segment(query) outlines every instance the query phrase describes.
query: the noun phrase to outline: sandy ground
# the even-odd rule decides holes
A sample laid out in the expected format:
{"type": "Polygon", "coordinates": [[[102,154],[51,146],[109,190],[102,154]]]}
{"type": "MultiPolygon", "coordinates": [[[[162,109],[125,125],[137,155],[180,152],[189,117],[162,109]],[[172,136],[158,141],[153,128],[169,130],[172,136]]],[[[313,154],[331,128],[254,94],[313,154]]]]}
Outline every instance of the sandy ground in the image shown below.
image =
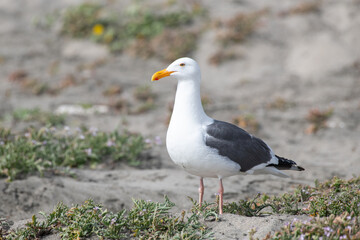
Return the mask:
{"type": "MultiPolygon", "coordinates": [[[[199,36],[198,48],[192,56],[200,64],[202,71],[202,93],[211,100],[205,109],[209,115],[220,120],[231,121],[240,115],[252,114],[260,125],[260,129],[254,134],[265,140],[278,155],[292,159],[305,168],[305,172],[290,173],[291,179],[282,179],[270,176],[236,176],[224,180],[225,201],[233,201],[253,196],[258,192],[274,194],[290,191],[299,184],[313,184],[315,179],[326,180],[334,176],[349,178],[360,173],[360,14],[360,1],[341,1],[323,0],[318,11],[301,14],[280,14],[296,5],[288,1],[245,0],[241,1],[203,1],[211,20],[226,20],[240,12],[250,12],[267,9],[268,13],[262,17],[255,33],[244,43],[230,48],[239,57],[217,66],[211,65],[208,60],[215,52],[223,48],[216,41],[216,30],[210,27],[199,36]],[[335,112],[328,122],[329,127],[314,134],[307,134],[306,130],[309,126],[306,117],[310,109],[326,110],[331,107],[335,112]],[[284,110],[269,108],[269,104],[279,98],[286,100],[292,106],[284,110]]],[[[108,86],[119,84],[123,90],[119,97],[129,100],[130,104],[136,104],[132,95],[137,86],[150,84],[156,95],[154,109],[141,114],[127,114],[111,111],[105,114],[84,116],[72,116],[67,119],[69,127],[76,127],[83,123],[104,130],[125,129],[140,133],[149,138],[159,136],[164,143],[167,126],[166,121],[176,88],[176,82],[170,78],[151,84],[150,77],[156,71],[164,68],[171,62],[162,62],[156,59],[142,59],[126,55],[111,55],[105,47],[88,42],[59,36],[57,29],[47,30],[36,27],[33,23],[35,18],[83,1],[48,1],[2,0],[0,4],[0,114],[5,115],[15,109],[37,107],[50,112],[63,104],[109,104],[112,100],[102,94],[108,86]],[[8,80],[10,74],[18,70],[25,70],[31,78],[57,85],[70,73],[77,79],[85,79],[81,84],[64,89],[60,94],[36,96],[8,80]],[[99,60],[105,61],[91,70],[79,70],[79,66],[93,63],[99,60]],[[51,70],[55,63],[58,68],[55,74],[51,70]]],[[[197,198],[198,179],[176,168],[167,155],[165,145],[155,146],[153,154],[161,164],[151,169],[135,169],[128,167],[110,170],[74,170],[77,177],[47,176],[42,178],[34,176],[8,183],[0,178],[0,216],[21,223],[39,211],[49,211],[60,201],[69,204],[80,203],[91,197],[113,211],[132,206],[131,199],[138,198],[162,201],[165,193],[175,203],[178,209],[190,209],[191,203],[186,196],[197,198]]],[[[258,227],[257,237],[263,237],[270,231],[275,231],[294,217],[288,216],[273,216],[258,218],[241,217],[225,214],[222,222],[209,223],[219,239],[247,239],[249,229],[258,227]]],[[[205,179],[205,201],[213,201],[218,187],[216,179],[205,179]]],[[[21,130],[22,126],[6,123],[15,131],[21,130]]],[[[115,8],[129,3],[114,1],[115,8]]]]}

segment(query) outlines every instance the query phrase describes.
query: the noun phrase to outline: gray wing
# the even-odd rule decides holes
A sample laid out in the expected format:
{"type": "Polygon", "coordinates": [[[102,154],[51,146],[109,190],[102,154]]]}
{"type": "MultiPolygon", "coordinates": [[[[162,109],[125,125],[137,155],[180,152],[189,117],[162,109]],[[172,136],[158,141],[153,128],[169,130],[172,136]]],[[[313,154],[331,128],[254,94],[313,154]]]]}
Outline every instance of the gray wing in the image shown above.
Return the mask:
{"type": "Polygon", "coordinates": [[[214,122],[206,127],[206,131],[207,135],[205,141],[206,145],[212,148],[217,149],[220,155],[227,157],[241,166],[241,172],[245,172],[257,165],[264,163],[268,163],[272,159],[271,151],[267,145],[262,140],[251,135],[244,130],[232,124],[225,122],[215,120],[214,122]]]}

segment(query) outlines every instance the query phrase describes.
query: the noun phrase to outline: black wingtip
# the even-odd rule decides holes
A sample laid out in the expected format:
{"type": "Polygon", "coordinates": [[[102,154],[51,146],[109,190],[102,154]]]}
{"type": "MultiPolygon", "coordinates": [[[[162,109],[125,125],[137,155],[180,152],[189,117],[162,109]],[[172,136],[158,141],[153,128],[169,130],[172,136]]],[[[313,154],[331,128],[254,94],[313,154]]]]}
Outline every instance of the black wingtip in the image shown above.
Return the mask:
{"type": "Polygon", "coordinates": [[[292,160],[288,159],[275,155],[279,160],[279,163],[277,164],[271,164],[267,166],[272,166],[280,170],[287,170],[304,171],[305,169],[303,167],[299,166],[292,160]]]}
{"type": "Polygon", "coordinates": [[[304,171],[305,169],[304,168],[300,166],[296,166],[298,169],[298,171],[304,171]]]}

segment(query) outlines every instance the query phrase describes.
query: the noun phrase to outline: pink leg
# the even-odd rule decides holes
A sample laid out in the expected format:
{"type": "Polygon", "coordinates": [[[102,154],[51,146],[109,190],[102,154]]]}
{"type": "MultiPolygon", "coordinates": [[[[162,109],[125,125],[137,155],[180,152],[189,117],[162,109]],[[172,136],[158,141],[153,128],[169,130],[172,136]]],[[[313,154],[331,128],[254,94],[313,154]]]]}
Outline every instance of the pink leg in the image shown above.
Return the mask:
{"type": "Polygon", "coordinates": [[[224,190],[222,182],[222,180],[220,177],[219,182],[220,180],[219,196],[219,214],[223,214],[223,196],[224,190]]]}
{"type": "Polygon", "coordinates": [[[201,208],[202,204],[204,191],[203,179],[201,176],[200,180],[199,195],[199,205],[201,208]]]}

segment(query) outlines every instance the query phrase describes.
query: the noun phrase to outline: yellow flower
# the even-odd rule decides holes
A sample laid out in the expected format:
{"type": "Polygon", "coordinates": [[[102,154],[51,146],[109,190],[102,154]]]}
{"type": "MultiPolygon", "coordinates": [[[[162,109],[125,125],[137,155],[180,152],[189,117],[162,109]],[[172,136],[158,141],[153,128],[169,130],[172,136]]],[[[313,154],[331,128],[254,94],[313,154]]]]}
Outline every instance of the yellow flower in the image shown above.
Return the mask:
{"type": "Polygon", "coordinates": [[[104,30],[104,26],[101,24],[97,24],[93,26],[92,31],[93,35],[94,35],[98,36],[103,34],[104,30]]]}

